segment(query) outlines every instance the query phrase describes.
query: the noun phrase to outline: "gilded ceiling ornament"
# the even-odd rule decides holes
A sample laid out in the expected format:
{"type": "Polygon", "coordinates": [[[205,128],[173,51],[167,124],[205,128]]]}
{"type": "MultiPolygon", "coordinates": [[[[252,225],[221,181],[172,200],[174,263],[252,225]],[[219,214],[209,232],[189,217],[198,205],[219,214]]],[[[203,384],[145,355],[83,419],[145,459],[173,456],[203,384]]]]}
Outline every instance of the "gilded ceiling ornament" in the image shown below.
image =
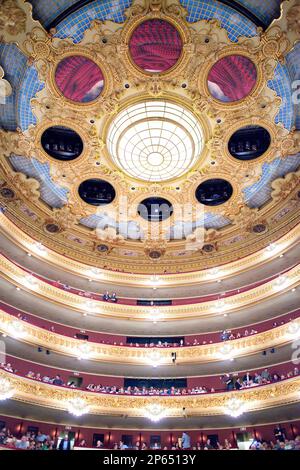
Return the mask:
{"type": "MultiPolygon", "coordinates": [[[[47,33],[45,30],[38,26],[35,26],[30,33],[27,33],[26,39],[23,44],[24,51],[29,57],[30,64],[33,64],[36,60],[36,62],[43,61],[45,68],[45,72],[47,71],[48,65],[46,61],[51,60],[51,44],[53,39],[51,34],[47,33]]],[[[45,78],[45,73],[41,75],[45,78]]]]}
{"type": "Polygon", "coordinates": [[[292,193],[297,189],[299,189],[300,179],[300,169],[299,171],[292,173],[287,174],[284,178],[279,178],[272,182],[272,186],[273,190],[271,196],[274,201],[285,199],[292,193]]]}
{"type": "Polygon", "coordinates": [[[294,6],[288,10],[287,15],[287,22],[288,30],[293,32],[297,34],[298,38],[300,38],[300,19],[299,21],[300,15],[300,4],[299,0],[297,0],[294,6]]]}
{"type": "Polygon", "coordinates": [[[190,251],[197,251],[202,250],[203,253],[210,253],[217,249],[217,242],[221,236],[220,231],[213,229],[206,229],[203,227],[197,227],[191,234],[186,237],[186,241],[185,248],[190,251]]]}
{"type": "MultiPolygon", "coordinates": [[[[295,155],[300,150],[299,131],[289,132],[274,121],[282,101],[268,86],[268,80],[273,78],[276,66],[293,47],[299,35],[297,20],[299,0],[290,0],[282,3],[282,15],[265,31],[259,30],[257,37],[240,37],[236,43],[232,42],[218,20],[202,20],[191,24],[186,21],[187,12],[177,0],[136,0],[126,12],[127,19],[123,25],[110,21],[93,21],[78,44],[73,44],[72,39],[61,39],[54,36],[55,31],[46,32],[39,23],[33,20],[29,3],[20,1],[2,1],[5,22],[1,17],[5,41],[16,42],[37,69],[39,77],[46,85],[30,103],[38,124],[23,132],[0,132],[3,141],[2,154],[8,157],[13,154],[36,158],[40,161],[49,163],[52,180],[70,189],[69,207],[52,211],[66,230],[57,238],[57,252],[64,252],[67,242],[70,256],[93,263],[98,261],[91,238],[91,232],[78,222],[81,217],[95,213],[93,208],[79,200],[77,189],[83,178],[106,178],[114,185],[118,198],[126,195],[133,211],[132,220],[138,221],[139,217],[136,213],[136,196],[167,195],[173,205],[195,204],[195,188],[205,179],[213,178],[222,172],[234,186],[234,196],[223,206],[211,210],[214,214],[227,216],[233,223],[219,231],[217,260],[203,257],[200,252],[192,255],[172,256],[184,248],[185,239],[166,242],[164,257],[158,267],[163,273],[166,258],[174,272],[180,267],[187,270],[205,268],[216,262],[228,264],[240,247],[244,257],[264,246],[258,238],[236,223],[245,206],[242,196],[243,189],[259,179],[263,162],[272,162],[275,158],[295,155]],[[132,179],[114,165],[109,157],[106,145],[107,129],[113,117],[126,106],[158,97],[182,105],[195,113],[203,129],[206,145],[197,163],[187,174],[168,183],[154,185],[132,179]],[[168,22],[179,35],[182,43],[181,55],[175,65],[165,72],[157,74],[145,71],[136,65],[130,53],[130,40],[135,30],[146,21],[151,19],[168,22]],[[257,70],[257,82],[250,94],[240,101],[224,103],[214,98],[208,89],[207,78],[216,61],[239,54],[254,64],[257,70]],[[63,95],[55,80],[57,68],[61,62],[75,55],[83,56],[94,63],[103,73],[104,85],[100,95],[92,102],[75,102],[63,95]],[[242,126],[256,125],[265,127],[272,137],[271,147],[256,161],[236,162],[226,149],[232,132],[242,126]],[[72,162],[62,163],[47,155],[40,144],[41,135],[49,126],[68,126],[79,134],[85,144],[82,154],[72,162]],[[77,252],[78,243],[85,247],[85,254],[77,252]],[[249,241],[246,249],[244,242],[246,236],[249,241]]],[[[39,199],[28,199],[20,193],[19,201],[29,212],[37,213],[40,226],[52,219],[51,209],[39,199]]],[[[144,255],[145,244],[141,241],[128,239],[125,244],[128,250],[135,253],[136,270],[150,271],[149,260],[144,255]]],[[[291,195],[284,199],[274,198],[260,210],[260,219],[252,222],[269,221],[271,217],[287,208],[291,195]]],[[[20,207],[13,206],[14,216],[20,228],[33,236],[36,228],[32,219],[27,221],[20,207]]],[[[106,266],[118,269],[128,265],[126,256],[111,249],[106,266]]],[[[11,188],[14,174],[7,159],[1,159],[1,173],[11,188]]],[[[288,224],[284,227],[281,221],[272,236],[281,237],[287,232],[288,224]]],[[[159,239],[167,234],[163,222],[155,235],[159,239]]],[[[286,212],[286,222],[293,220],[291,212],[286,212]]],[[[264,243],[272,242],[267,236],[264,243]]],[[[148,228],[144,236],[149,237],[148,228]]],[[[117,199],[112,208],[116,207],[117,199]]]]}
{"type": "Polygon", "coordinates": [[[167,15],[167,14],[185,18],[187,15],[187,10],[181,5],[179,0],[133,0],[131,7],[125,10],[125,16],[129,19],[138,15],[145,15],[150,12],[157,13],[161,12],[167,15]]]}
{"type": "Polygon", "coordinates": [[[259,223],[265,223],[265,221],[261,221],[261,216],[260,212],[258,208],[251,208],[247,206],[243,206],[242,208],[241,206],[239,213],[237,214],[236,215],[234,219],[234,223],[243,228],[247,231],[252,231],[252,227],[259,221],[261,222],[259,223]]]}
{"type": "Polygon", "coordinates": [[[285,134],[283,128],[282,130],[277,132],[281,134],[280,150],[283,157],[291,155],[295,155],[299,153],[300,151],[300,132],[299,130],[295,130],[291,131],[288,135],[285,134]]]}
{"type": "Polygon", "coordinates": [[[164,84],[159,78],[155,77],[151,77],[151,79],[146,81],[146,89],[150,96],[157,97],[162,95],[163,93],[164,88],[164,84]]]}
{"type": "Polygon", "coordinates": [[[111,242],[115,244],[123,244],[125,240],[123,236],[117,233],[116,229],[112,227],[106,227],[105,229],[101,229],[97,227],[95,230],[96,234],[96,236],[99,240],[107,242],[111,242]]]}
{"type": "Polygon", "coordinates": [[[58,161],[58,165],[54,164],[50,166],[50,173],[52,181],[55,182],[59,183],[65,187],[71,188],[73,184],[75,179],[78,177],[77,168],[72,166],[73,165],[66,165],[66,162],[64,162],[64,165],[60,165],[58,161]]]}
{"type": "Polygon", "coordinates": [[[205,231],[204,227],[197,227],[191,234],[187,235],[186,240],[185,249],[191,251],[200,251],[202,248],[204,244],[204,235],[205,231]]]}
{"type": "Polygon", "coordinates": [[[5,129],[0,129],[0,136],[1,146],[0,151],[2,156],[6,156],[7,157],[11,155],[9,154],[15,153],[17,148],[18,148],[18,143],[20,138],[20,134],[17,132],[9,131],[3,130],[5,129]]]}
{"type": "Polygon", "coordinates": [[[0,26],[1,34],[0,38],[3,42],[6,33],[11,36],[15,36],[25,31],[26,23],[26,13],[20,8],[15,0],[2,0],[1,5],[0,26]]]}
{"type": "Polygon", "coordinates": [[[291,45],[289,40],[285,32],[281,30],[280,26],[271,26],[266,32],[261,35],[262,45],[262,54],[266,59],[270,58],[275,59],[282,63],[284,62],[284,58],[286,54],[290,51],[291,45]]]}
{"type": "Polygon", "coordinates": [[[0,65],[0,104],[4,104],[5,103],[5,99],[11,95],[12,93],[12,88],[10,84],[4,77],[5,74],[3,69],[0,65]]]}
{"type": "Polygon", "coordinates": [[[144,252],[148,257],[154,261],[157,259],[161,258],[165,253],[166,252],[167,244],[166,240],[163,240],[151,239],[148,238],[143,242],[144,252]]]}
{"type": "Polygon", "coordinates": [[[33,178],[29,178],[25,175],[23,173],[13,172],[12,178],[11,182],[14,188],[15,189],[19,192],[27,199],[35,201],[39,199],[40,195],[40,190],[39,192],[40,184],[37,180],[33,178]]]}
{"type": "Polygon", "coordinates": [[[78,222],[78,217],[74,212],[73,208],[69,205],[68,205],[58,209],[56,208],[52,210],[53,220],[62,228],[60,229],[66,230],[73,227],[73,225],[77,224],[78,222]]]}

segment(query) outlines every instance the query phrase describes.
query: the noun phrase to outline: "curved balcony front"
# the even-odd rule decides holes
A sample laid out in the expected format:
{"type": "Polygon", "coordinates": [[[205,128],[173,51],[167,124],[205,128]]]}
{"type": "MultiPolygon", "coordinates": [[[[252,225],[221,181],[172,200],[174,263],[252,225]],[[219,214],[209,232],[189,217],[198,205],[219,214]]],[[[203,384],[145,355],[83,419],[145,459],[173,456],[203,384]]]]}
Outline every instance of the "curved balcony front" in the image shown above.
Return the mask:
{"type": "MultiPolygon", "coordinates": [[[[128,305],[122,305],[83,298],[80,296],[46,283],[25,271],[1,255],[0,258],[0,265],[2,269],[2,276],[19,287],[30,292],[34,295],[48,300],[54,302],[58,305],[63,305],[77,311],[83,311],[96,316],[125,319],[123,317],[138,321],[152,321],[157,318],[157,314],[152,307],[139,307],[128,305]]],[[[287,292],[297,287],[300,282],[300,267],[297,265],[283,275],[256,288],[229,297],[218,301],[213,300],[192,305],[160,307],[160,320],[167,321],[209,317],[209,316],[227,313],[234,314],[245,308],[280,296],[283,292],[287,292]]]]}
{"type": "MultiPolygon", "coordinates": [[[[5,371],[0,370],[0,380],[5,384],[7,392],[10,396],[9,400],[26,403],[33,406],[55,409],[56,414],[67,411],[78,415],[108,415],[117,418],[131,418],[143,425],[152,418],[167,419],[168,424],[175,420],[177,427],[187,418],[194,418],[198,420],[203,416],[239,416],[250,413],[260,412],[272,408],[287,407],[298,404],[298,410],[292,418],[296,419],[299,414],[299,400],[300,378],[296,377],[284,380],[275,384],[259,386],[251,389],[237,391],[194,396],[179,396],[175,397],[167,396],[152,397],[103,395],[91,392],[68,389],[34,381],[30,379],[17,377],[5,371]]],[[[1,406],[1,412],[5,413],[5,406],[1,406]]]]}

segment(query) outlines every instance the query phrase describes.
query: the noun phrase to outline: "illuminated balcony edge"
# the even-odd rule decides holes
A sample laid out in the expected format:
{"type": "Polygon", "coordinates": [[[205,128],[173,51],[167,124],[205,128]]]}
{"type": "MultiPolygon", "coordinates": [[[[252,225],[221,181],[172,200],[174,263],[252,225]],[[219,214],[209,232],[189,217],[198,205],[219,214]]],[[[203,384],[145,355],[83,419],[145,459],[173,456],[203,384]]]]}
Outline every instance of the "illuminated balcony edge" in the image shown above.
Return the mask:
{"type": "Polygon", "coordinates": [[[112,416],[123,413],[131,417],[145,417],[145,406],[158,405],[165,410],[164,416],[171,418],[182,417],[183,406],[189,416],[199,416],[224,415],[228,414],[228,410],[231,400],[238,400],[248,412],[300,402],[300,376],[288,379],[280,382],[237,391],[202,395],[167,397],[159,396],[151,397],[110,395],[63,388],[14,375],[0,369],[0,378],[7,379],[14,391],[13,400],[22,401],[34,405],[49,407],[59,410],[68,410],[69,403],[78,399],[87,409],[89,414],[108,414],[112,416]]]}
{"type": "MultiPolygon", "coordinates": [[[[142,287],[146,286],[149,280],[149,274],[138,274],[126,273],[126,276],[117,272],[105,270],[98,268],[98,275],[91,273],[91,266],[64,256],[47,247],[47,256],[43,255],[41,256],[33,249],[37,242],[24,232],[3,214],[0,214],[0,230],[9,239],[16,243],[26,251],[32,252],[32,255],[42,259],[50,264],[63,270],[80,276],[85,278],[90,277],[97,280],[114,284],[142,287]]],[[[288,250],[298,242],[299,236],[298,236],[300,223],[291,230],[275,242],[278,248],[275,253],[271,252],[266,252],[265,248],[252,254],[248,255],[241,259],[228,263],[224,266],[219,266],[220,274],[223,279],[229,278],[262,265],[270,261],[275,257],[288,250]]],[[[201,271],[193,271],[192,273],[160,274],[160,281],[162,286],[167,287],[175,287],[180,285],[215,282],[215,277],[210,274],[211,269],[205,269],[201,271]]]]}
{"type": "Polygon", "coordinates": [[[157,361],[161,365],[172,365],[171,352],[176,352],[176,364],[184,364],[216,362],[224,359],[224,354],[228,359],[251,355],[269,348],[276,347],[291,343],[300,337],[300,318],[263,332],[230,341],[202,345],[164,348],[131,348],[127,346],[122,346],[91,342],[87,342],[49,331],[24,321],[20,320],[0,309],[0,331],[7,336],[13,336],[20,341],[43,347],[67,356],[89,359],[101,362],[110,362],[135,364],[139,365],[144,364],[153,365],[153,352],[160,355],[157,361]],[[23,332],[18,336],[13,334],[12,325],[21,324],[16,333],[23,332]],[[224,351],[225,346],[228,350],[224,351]]]}
{"type": "MultiPolygon", "coordinates": [[[[148,317],[152,312],[152,307],[140,307],[129,305],[96,301],[92,301],[75,294],[68,292],[47,283],[35,277],[34,282],[30,288],[27,280],[28,278],[28,272],[19,267],[2,255],[0,257],[0,265],[2,276],[14,284],[40,297],[69,308],[87,313],[89,307],[90,314],[120,318],[130,316],[131,320],[142,321],[153,321],[148,317]],[[88,307],[88,302],[94,305],[88,307]]],[[[212,300],[197,304],[169,306],[159,307],[164,316],[164,321],[173,320],[198,318],[202,317],[234,312],[252,305],[260,301],[264,301],[289,290],[300,284],[300,263],[284,274],[285,284],[278,284],[278,280],[274,279],[257,287],[224,299],[224,305],[221,311],[216,307],[216,302],[212,300]]]]}

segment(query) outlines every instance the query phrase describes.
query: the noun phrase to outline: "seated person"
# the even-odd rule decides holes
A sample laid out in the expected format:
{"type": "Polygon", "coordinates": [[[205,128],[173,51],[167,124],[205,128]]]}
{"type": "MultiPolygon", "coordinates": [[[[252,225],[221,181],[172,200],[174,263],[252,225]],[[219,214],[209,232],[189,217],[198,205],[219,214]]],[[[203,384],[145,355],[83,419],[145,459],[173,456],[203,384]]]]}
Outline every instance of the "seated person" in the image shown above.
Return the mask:
{"type": "Polygon", "coordinates": [[[110,300],[110,296],[108,291],[107,291],[103,294],[102,298],[104,301],[108,301],[110,300]]]}
{"type": "Polygon", "coordinates": [[[25,435],[23,436],[22,436],[21,440],[16,442],[16,447],[17,449],[21,449],[25,450],[28,449],[29,445],[29,443],[28,439],[25,435]]]}
{"type": "Polygon", "coordinates": [[[65,384],[64,383],[60,376],[61,375],[56,375],[52,383],[55,385],[61,386],[65,384]]]}

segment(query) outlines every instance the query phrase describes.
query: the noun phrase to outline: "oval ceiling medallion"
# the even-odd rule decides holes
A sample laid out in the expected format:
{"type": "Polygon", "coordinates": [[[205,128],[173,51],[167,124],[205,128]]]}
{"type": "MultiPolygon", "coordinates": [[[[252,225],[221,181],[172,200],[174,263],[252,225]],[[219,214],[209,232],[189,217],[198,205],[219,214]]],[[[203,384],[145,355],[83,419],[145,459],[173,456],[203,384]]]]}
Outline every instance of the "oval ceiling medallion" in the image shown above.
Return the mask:
{"type": "Polygon", "coordinates": [[[189,170],[198,160],[204,146],[204,139],[202,129],[196,117],[188,110],[182,106],[161,100],[139,103],[131,106],[120,112],[113,121],[109,129],[107,139],[107,147],[115,163],[130,176],[142,180],[153,182],[165,181],[179,176],[189,170]]]}
{"type": "Polygon", "coordinates": [[[152,259],[159,259],[162,255],[163,254],[159,251],[157,250],[153,250],[149,252],[149,257],[152,259]]]}
{"type": "Polygon", "coordinates": [[[2,187],[0,190],[0,194],[4,199],[8,199],[10,200],[14,199],[15,195],[15,192],[10,188],[6,187],[2,187]]]}
{"type": "Polygon", "coordinates": [[[91,60],[83,56],[69,56],[62,60],[58,65],[55,72],[55,78],[56,84],[63,96],[72,101],[78,103],[87,103],[95,100],[102,92],[104,85],[104,77],[102,72],[98,65],[91,60]]]}
{"type": "Polygon", "coordinates": [[[164,198],[158,197],[150,197],[143,200],[138,206],[137,213],[144,219],[150,222],[160,222],[170,217],[173,213],[173,209],[172,205],[169,201],[164,198]]]}
{"type": "Polygon", "coordinates": [[[257,158],[264,154],[268,149],[271,143],[271,137],[268,131],[262,127],[258,126],[250,125],[241,128],[234,133],[230,138],[228,144],[228,149],[230,154],[235,158],[239,160],[246,161],[252,160],[257,158]]]}
{"type": "Polygon", "coordinates": [[[129,50],[133,61],[138,67],[147,72],[154,73],[165,72],[173,67],[177,62],[181,54],[182,48],[182,41],[179,33],[175,27],[165,20],[157,19],[151,19],[140,24],[134,31],[129,42],[129,50]]]}
{"type": "Polygon", "coordinates": [[[83,150],[83,143],[81,137],[72,129],[61,126],[54,126],[50,127],[44,131],[41,137],[41,143],[44,150],[51,157],[61,161],[70,161],[75,159],[79,157],[83,150]]]}
{"type": "Polygon", "coordinates": [[[96,248],[98,252],[103,253],[107,252],[109,249],[109,247],[108,246],[104,244],[100,244],[99,246],[98,244],[96,248]]]}
{"type": "Polygon", "coordinates": [[[209,206],[217,206],[222,204],[228,201],[231,197],[233,193],[233,189],[231,184],[227,181],[222,179],[212,179],[205,181],[198,186],[195,193],[197,200],[202,204],[209,206]]]}
{"type": "Polygon", "coordinates": [[[52,234],[56,234],[56,233],[60,232],[60,226],[57,224],[53,222],[49,222],[44,225],[44,229],[48,232],[52,234]]]}
{"type": "Polygon", "coordinates": [[[108,182],[100,179],[90,179],[82,182],[78,189],[78,193],[82,200],[88,204],[95,206],[99,206],[109,204],[113,201],[116,195],[114,187],[108,182]]]}
{"type": "Polygon", "coordinates": [[[268,229],[267,225],[263,223],[259,223],[259,224],[254,225],[252,228],[253,233],[257,234],[261,234],[265,233],[268,229]]]}
{"type": "Polygon", "coordinates": [[[255,65],[249,58],[239,55],[229,55],[217,61],[210,70],[208,77],[208,87],[211,94],[217,100],[224,102],[233,102],[241,100],[249,95],[255,87],[257,80],[257,70],[255,65]]]}

